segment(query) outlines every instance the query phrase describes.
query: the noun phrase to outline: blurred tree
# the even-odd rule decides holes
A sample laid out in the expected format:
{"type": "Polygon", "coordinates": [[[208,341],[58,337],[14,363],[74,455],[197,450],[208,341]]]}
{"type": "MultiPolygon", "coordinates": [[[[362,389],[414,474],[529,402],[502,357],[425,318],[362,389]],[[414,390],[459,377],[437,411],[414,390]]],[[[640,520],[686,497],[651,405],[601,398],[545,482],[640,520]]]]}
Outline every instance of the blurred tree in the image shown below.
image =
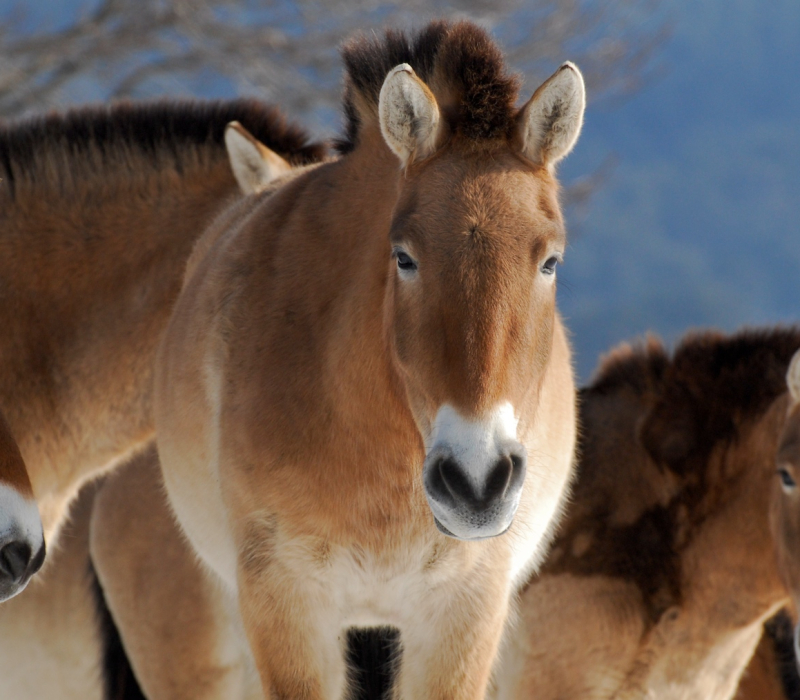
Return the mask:
{"type": "Polygon", "coordinates": [[[90,4],[75,2],[69,20],[43,29],[26,27],[26,6],[13,0],[0,17],[0,115],[6,118],[84,100],[88,82],[93,98],[133,97],[216,92],[207,86],[225,82],[228,94],[252,94],[282,105],[291,115],[330,129],[339,99],[340,65],[335,52],[344,38],[355,30],[385,26],[418,26],[431,17],[472,18],[492,30],[505,46],[512,64],[524,72],[528,91],[567,57],[579,64],[586,75],[591,97],[621,93],[637,87],[650,70],[653,51],[665,36],[667,26],[658,13],[660,0],[461,0],[457,7],[441,0],[405,0],[398,2],[367,0],[96,0],[90,4]]]}

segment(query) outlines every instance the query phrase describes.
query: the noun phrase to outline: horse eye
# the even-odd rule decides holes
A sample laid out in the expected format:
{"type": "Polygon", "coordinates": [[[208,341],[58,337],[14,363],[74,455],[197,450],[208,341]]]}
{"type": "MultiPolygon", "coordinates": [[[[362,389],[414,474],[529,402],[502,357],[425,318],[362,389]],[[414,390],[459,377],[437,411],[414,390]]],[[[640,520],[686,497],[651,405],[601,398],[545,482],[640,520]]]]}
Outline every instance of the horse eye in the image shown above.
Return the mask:
{"type": "Polygon", "coordinates": [[[406,253],[402,251],[396,252],[397,265],[400,270],[409,271],[414,271],[417,269],[417,265],[415,261],[406,253]]]}
{"type": "Polygon", "coordinates": [[[542,267],[542,273],[551,275],[554,274],[558,263],[558,259],[556,256],[552,256],[546,261],[542,267]]]}
{"type": "Polygon", "coordinates": [[[778,471],[783,487],[788,490],[796,488],[796,481],[786,468],[780,467],[778,471]]]}

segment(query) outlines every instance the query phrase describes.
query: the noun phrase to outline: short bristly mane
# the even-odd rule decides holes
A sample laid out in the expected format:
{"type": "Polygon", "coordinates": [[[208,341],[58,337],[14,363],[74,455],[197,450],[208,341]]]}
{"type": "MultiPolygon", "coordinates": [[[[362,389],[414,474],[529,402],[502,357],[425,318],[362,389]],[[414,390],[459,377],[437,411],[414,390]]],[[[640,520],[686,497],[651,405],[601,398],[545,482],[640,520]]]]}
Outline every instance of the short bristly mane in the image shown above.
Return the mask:
{"type": "Polygon", "coordinates": [[[660,454],[671,457],[658,467],[667,467],[679,477],[679,485],[666,504],[654,496],[664,488],[657,471],[641,472],[635,460],[621,462],[605,454],[609,428],[602,417],[597,425],[584,425],[582,476],[575,488],[576,507],[563,527],[555,551],[561,554],[548,562],[545,570],[590,575],[604,574],[636,581],[654,624],[668,606],[679,603],[683,594],[680,552],[691,544],[698,525],[727,491],[724,474],[715,468],[710,453],[740,440],[786,389],[784,376],[795,350],[800,347],[800,327],[757,330],[746,330],[729,336],[711,331],[688,334],[670,355],[653,337],[640,344],[622,344],[605,357],[592,384],[581,391],[584,422],[591,402],[626,390],[641,399],[641,414],[635,424],[624,423],[617,429],[634,431],[638,438],[631,435],[617,442],[621,455],[636,454],[636,446],[625,442],[635,438],[657,461],[660,454]],[[572,555],[574,538],[587,531],[596,533],[596,543],[587,551],[572,555]],[[616,523],[619,512],[624,511],[630,515],[638,505],[640,513],[629,523],[616,523]],[[655,481],[652,489],[641,485],[655,481]]]}
{"type": "Polygon", "coordinates": [[[133,173],[143,168],[160,168],[167,162],[179,172],[188,167],[208,167],[225,156],[223,139],[225,127],[230,121],[237,120],[258,139],[292,163],[303,164],[320,160],[326,155],[326,145],[311,142],[309,135],[296,125],[289,123],[278,109],[252,99],[238,99],[225,101],[161,101],[140,103],[120,102],[115,104],[76,108],[62,113],[51,113],[14,122],[0,122],[0,197],[12,197],[20,187],[52,187],[64,191],[72,183],[103,180],[111,166],[119,170],[122,163],[133,173]]]}
{"type": "Polygon", "coordinates": [[[665,401],[676,400],[678,391],[684,399],[694,400],[708,417],[708,428],[716,428],[704,433],[707,442],[733,436],[719,424],[727,423],[734,417],[740,419],[758,416],[776,398],[786,390],[785,374],[793,354],[800,345],[800,328],[790,328],[748,329],[732,335],[711,331],[692,333],[682,339],[670,359],[657,339],[649,338],[640,346],[625,344],[615,349],[604,358],[594,380],[587,390],[605,393],[624,383],[634,387],[642,385],[642,374],[663,381],[665,401]]]}
{"type": "Polygon", "coordinates": [[[656,382],[660,381],[669,362],[668,353],[657,336],[649,335],[643,341],[632,343],[621,343],[602,357],[591,383],[582,391],[603,394],[615,393],[621,386],[627,386],[639,396],[656,382]]]}
{"type": "MultiPolygon", "coordinates": [[[[800,346],[800,328],[751,329],[729,336],[716,332],[693,333],[684,338],[676,349],[666,374],[662,397],[655,408],[652,422],[657,434],[659,424],[681,425],[691,445],[691,454],[686,454],[686,465],[704,463],[714,446],[737,439],[745,425],[757,420],[786,389],[785,375],[793,354],[800,346]]],[[[642,437],[646,444],[651,433],[645,423],[642,437]]]]}
{"type": "Polygon", "coordinates": [[[376,112],[381,88],[388,73],[397,65],[407,63],[432,90],[452,132],[473,140],[494,139],[509,136],[514,125],[518,87],[517,77],[507,74],[501,52],[484,30],[468,22],[451,23],[440,21],[432,23],[412,38],[397,30],[387,30],[383,38],[360,36],[347,43],[342,52],[346,70],[346,85],[344,98],[345,134],[336,146],[342,154],[351,151],[358,143],[361,120],[357,103],[376,112]]]}

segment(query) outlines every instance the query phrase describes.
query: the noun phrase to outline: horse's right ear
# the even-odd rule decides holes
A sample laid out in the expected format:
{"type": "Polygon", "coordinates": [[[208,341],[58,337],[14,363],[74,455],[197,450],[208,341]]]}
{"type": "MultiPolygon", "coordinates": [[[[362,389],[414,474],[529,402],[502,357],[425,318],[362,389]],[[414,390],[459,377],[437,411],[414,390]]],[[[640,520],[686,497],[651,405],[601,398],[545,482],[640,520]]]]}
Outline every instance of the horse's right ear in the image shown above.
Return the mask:
{"type": "Polygon", "coordinates": [[[227,151],[234,176],[244,194],[256,193],[262,190],[273,180],[291,170],[291,165],[279,155],[260,142],[237,121],[232,121],[226,127],[224,136],[227,151]]]}
{"type": "Polygon", "coordinates": [[[797,350],[793,356],[786,375],[786,382],[793,404],[800,403],[800,350],[797,350]]]}
{"type": "Polygon", "coordinates": [[[434,95],[425,83],[417,77],[412,68],[407,64],[400,64],[390,71],[381,88],[379,100],[379,118],[381,131],[385,141],[391,149],[399,158],[404,167],[414,160],[425,158],[435,151],[440,125],[440,112],[434,95]]]}

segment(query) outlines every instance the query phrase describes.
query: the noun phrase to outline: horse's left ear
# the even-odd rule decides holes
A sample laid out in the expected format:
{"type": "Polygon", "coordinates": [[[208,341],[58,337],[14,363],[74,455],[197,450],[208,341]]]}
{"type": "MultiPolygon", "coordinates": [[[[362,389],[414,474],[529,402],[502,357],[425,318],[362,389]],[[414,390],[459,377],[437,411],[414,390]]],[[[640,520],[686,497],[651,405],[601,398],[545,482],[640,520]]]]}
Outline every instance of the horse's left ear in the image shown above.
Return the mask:
{"type": "Polygon", "coordinates": [[[786,377],[786,382],[793,404],[800,403],[800,350],[797,350],[793,356],[788,369],[786,377]]]}
{"type": "Polygon", "coordinates": [[[585,88],[581,73],[573,63],[566,62],[546,81],[538,88],[531,99],[520,111],[518,125],[522,154],[535,163],[552,167],[569,153],[575,144],[581,131],[585,106],[585,88]]]}
{"type": "Polygon", "coordinates": [[[273,180],[291,170],[291,166],[286,160],[259,141],[237,121],[233,121],[226,126],[224,138],[232,170],[243,194],[249,194],[256,193],[262,190],[273,180]]]}
{"type": "Polygon", "coordinates": [[[412,68],[407,64],[400,64],[390,71],[383,83],[379,99],[379,118],[382,135],[391,149],[399,158],[404,167],[414,160],[425,158],[434,152],[439,132],[440,112],[434,95],[425,83],[417,77],[412,68]]]}

